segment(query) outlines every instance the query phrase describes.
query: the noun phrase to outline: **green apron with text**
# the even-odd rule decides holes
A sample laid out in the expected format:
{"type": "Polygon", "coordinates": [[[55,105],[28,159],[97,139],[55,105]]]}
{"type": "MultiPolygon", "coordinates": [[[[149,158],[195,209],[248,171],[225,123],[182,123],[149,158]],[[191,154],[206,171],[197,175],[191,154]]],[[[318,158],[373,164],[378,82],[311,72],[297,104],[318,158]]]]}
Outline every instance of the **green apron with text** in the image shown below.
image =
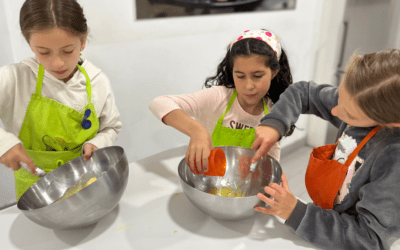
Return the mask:
{"type": "MultiPolygon", "coordinates": [[[[99,121],[95,111],[93,103],[91,101],[91,86],[89,77],[83,67],[76,65],[86,78],[86,89],[88,97],[88,103],[81,113],[54,100],[41,95],[44,72],[44,67],[39,64],[39,69],[36,87],[36,93],[32,95],[24,119],[19,136],[27,153],[34,161],[35,166],[43,169],[48,173],[67,162],[82,155],[82,147],[85,142],[93,138],[97,133],[99,129],[99,121]]],[[[27,189],[40,179],[32,174],[20,168],[19,170],[14,172],[17,201],[27,189]]]]}
{"type": "MultiPolygon", "coordinates": [[[[223,126],[223,121],[226,114],[230,109],[237,95],[237,91],[235,89],[230,99],[227,107],[225,111],[222,115],[218,120],[211,137],[214,147],[219,146],[238,146],[242,147],[251,148],[253,143],[255,139],[255,128],[243,129],[234,129],[223,126]]],[[[265,115],[268,114],[268,108],[263,97],[264,111],[265,115]]]]}

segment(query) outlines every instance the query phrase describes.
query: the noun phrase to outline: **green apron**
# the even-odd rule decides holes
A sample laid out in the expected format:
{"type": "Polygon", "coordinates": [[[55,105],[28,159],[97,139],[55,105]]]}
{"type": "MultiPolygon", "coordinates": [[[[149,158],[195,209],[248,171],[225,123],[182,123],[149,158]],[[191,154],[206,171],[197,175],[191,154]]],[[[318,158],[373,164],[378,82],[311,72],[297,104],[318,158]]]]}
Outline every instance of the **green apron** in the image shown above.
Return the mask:
{"type": "MultiPolygon", "coordinates": [[[[227,107],[225,111],[222,115],[218,120],[211,137],[214,147],[219,146],[237,146],[249,148],[252,148],[252,144],[255,139],[255,128],[243,129],[234,129],[223,126],[223,121],[226,114],[230,109],[237,95],[237,91],[235,89],[230,99],[227,107]]],[[[264,109],[264,113],[268,115],[268,108],[263,97],[264,109]]]]}
{"type": "MultiPolygon", "coordinates": [[[[91,86],[89,77],[83,67],[76,65],[86,78],[86,89],[88,97],[88,103],[81,113],[54,100],[41,95],[44,72],[44,67],[39,64],[39,69],[36,87],[36,93],[32,95],[31,99],[28,106],[20,132],[19,138],[22,142],[27,153],[34,161],[34,165],[44,170],[48,173],[67,162],[81,155],[83,143],[93,138],[97,133],[99,129],[99,121],[95,111],[93,103],[91,101],[91,86]]],[[[14,172],[17,200],[18,200],[24,192],[40,178],[33,175],[22,169],[14,172]]]]}

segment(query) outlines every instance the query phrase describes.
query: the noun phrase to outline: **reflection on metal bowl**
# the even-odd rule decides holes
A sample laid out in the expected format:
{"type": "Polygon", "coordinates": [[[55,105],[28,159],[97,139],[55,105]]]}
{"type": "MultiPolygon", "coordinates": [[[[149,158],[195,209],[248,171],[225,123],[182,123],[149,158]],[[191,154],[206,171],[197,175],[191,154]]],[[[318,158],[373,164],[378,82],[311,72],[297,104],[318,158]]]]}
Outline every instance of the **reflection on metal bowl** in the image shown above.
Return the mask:
{"type": "Polygon", "coordinates": [[[66,229],[82,227],[95,223],[112,210],[119,202],[126,188],[129,174],[129,165],[123,149],[117,146],[113,146],[104,148],[94,151],[90,160],[85,162],[81,156],[59,167],[46,175],[33,185],[22,195],[17,204],[17,206],[27,218],[42,226],[54,229],[66,229]],[[66,192],[68,188],[74,187],[82,183],[91,179],[95,181],[67,198],[62,200],[59,200],[66,192]]]}
{"type": "Polygon", "coordinates": [[[182,188],[187,198],[199,209],[205,213],[216,219],[229,220],[236,220],[248,218],[255,214],[254,206],[258,205],[263,206],[267,205],[258,199],[256,195],[258,192],[264,193],[263,188],[273,182],[280,183],[282,171],[280,164],[269,155],[260,159],[254,172],[249,171],[250,160],[256,154],[253,150],[248,148],[229,146],[219,147],[224,150],[226,157],[226,172],[224,177],[220,177],[200,175],[196,175],[191,172],[183,158],[178,167],[178,171],[182,188]],[[216,195],[209,193],[217,188],[226,188],[238,190],[244,194],[244,197],[225,197],[216,195]]]}

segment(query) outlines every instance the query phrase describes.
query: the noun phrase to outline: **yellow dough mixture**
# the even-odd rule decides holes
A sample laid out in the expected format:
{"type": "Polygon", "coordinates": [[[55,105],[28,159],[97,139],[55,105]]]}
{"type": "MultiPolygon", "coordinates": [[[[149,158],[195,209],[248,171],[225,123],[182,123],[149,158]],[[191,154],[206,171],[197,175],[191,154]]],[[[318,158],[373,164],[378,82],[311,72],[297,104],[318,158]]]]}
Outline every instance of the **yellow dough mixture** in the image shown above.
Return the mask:
{"type": "Polygon", "coordinates": [[[62,197],[55,201],[56,202],[60,201],[69,197],[76,193],[85,188],[97,180],[97,178],[96,177],[92,177],[88,182],[84,183],[83,184],[78,182],[79,183],[75,186],[67,189],[67,190],[62,197]]]}
{"type": "Polygon", "coordinates": [[[230,187],[218,187],[220,188],[215,188],[208,193],[220,196],[229,197],[243,197],[245,196],[243,192],[242,192],[240,188],[234,189],[230,187]]]}

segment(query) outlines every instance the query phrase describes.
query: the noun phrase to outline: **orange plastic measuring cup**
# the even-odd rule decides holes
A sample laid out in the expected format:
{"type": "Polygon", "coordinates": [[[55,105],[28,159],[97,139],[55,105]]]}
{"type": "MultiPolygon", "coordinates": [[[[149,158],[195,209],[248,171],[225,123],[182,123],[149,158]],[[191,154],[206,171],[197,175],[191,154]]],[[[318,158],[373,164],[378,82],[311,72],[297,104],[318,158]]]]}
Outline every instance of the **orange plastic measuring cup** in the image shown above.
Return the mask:
{"type": "MultiPolygon", "coordinates": [[[[226,167],[226,159],[224,151],[221,148],[211,149],[210,155],[208,159],[208,171],[204,173],[204,175],[217,176],[223,176],[225,175],[226,167]]],[[[195,164],[195,169],[196,173],[193,174],[199,174],[196,163],[195,164]]]]}

